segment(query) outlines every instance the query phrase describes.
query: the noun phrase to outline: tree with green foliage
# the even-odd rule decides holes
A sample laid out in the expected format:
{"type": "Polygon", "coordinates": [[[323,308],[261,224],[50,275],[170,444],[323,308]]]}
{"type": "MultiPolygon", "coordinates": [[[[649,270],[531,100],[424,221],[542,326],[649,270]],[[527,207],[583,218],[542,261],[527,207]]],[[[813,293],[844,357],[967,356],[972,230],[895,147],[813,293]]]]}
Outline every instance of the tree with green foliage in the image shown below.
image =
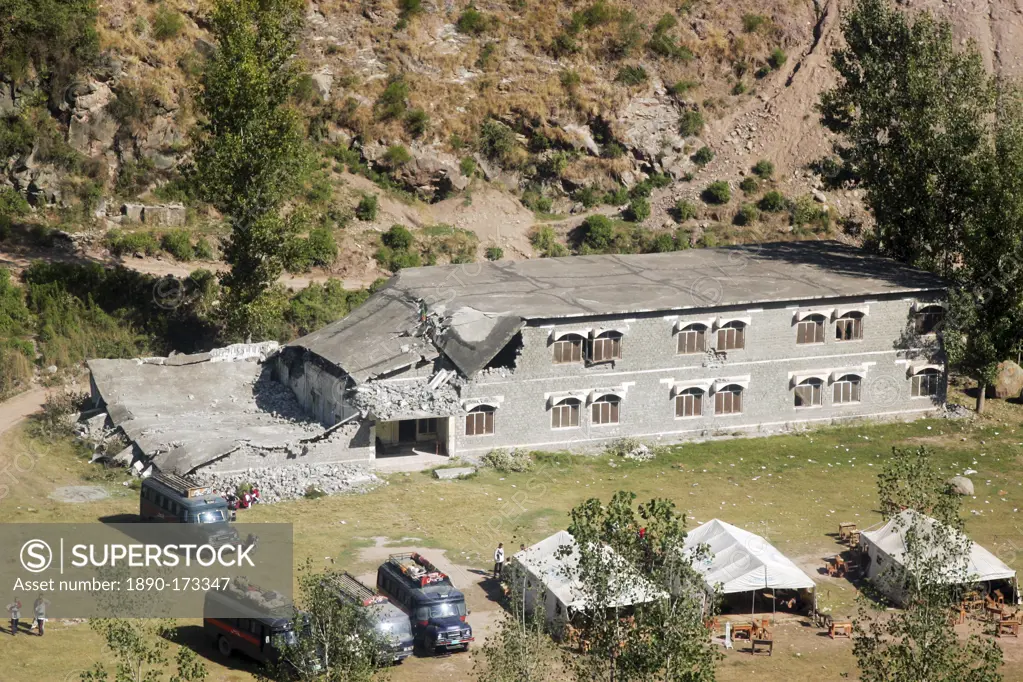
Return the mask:
{"type": "Polygon", "coordinates": [[[64,91],[78,71],[92,62],[99,54],[99,45],[96,30],[97,0],[0,0],[0,72],[20,83],[34,68],[48,83],[51,103],[58,104],[62,102],[64,91]]]}
{"type": "Polygon", "coordinates": [[[152,621],[141,619],[99,618],[89,620],[89,626],[102,640],[116,661],[115,669],[112,676],[100,662],[80,675],[81,682],[164,682],[202,682],[207,679],[207,670],[201,659],[188,646],[180,646],[175,657],[175,670],[172,674],[168,669],[170,662],[167,656],[174,624],[168,621],[152,621]]]}
{"type": "Polygon", "coordinates": [[[611,220],[606,216],[600,214],[596,214],[587,217],[583,222],[581,227],[582,239],[583,244],[595,251],[600,252],[604,252],[609,249],[614,239],[614,226],[611,220]]]}
{"type": "Polygon", "coordinates": [[[308,169],[310,157],[304,141],[300,115],[288,104],[299,73],[294,58],[303,21],[304,4],[299,0],[217,0],[210,18],[210,29],[219,46],[207,63],[198,100],[200,119],[195,136],[194,179],[200,195],[225,215],[232,229],[223,253],[230,270],[223,275],[225,321],[229,336],[243,338],[255,332],[254,314],[266,307],[260,301],[282,273],[285,252],[297,229],[296,219],[282,215],[282,206],[298,192],[308,169]]]}
{"type": "Polygon", "coordinates": [[[881,253],[946,277],[954,284],[942,339],[950,362],[978,381],[977,410],[984,410],[984,395],[999,362],[1021,349],[1018,330],[1023,319],[1023,201],[1023,112],[1017,87],[998,82],[984,71],[983,60],[973,44],[960,50],[950,25],[923,11],[911,17],[884,0],[859,0],[842,22],[846,46],[832,56],[840,77],[838,86],[821,96],[822,122],[843,137],[838,153],[866,191],[866,201],[875,216],[874,240],[881,253]]]}
{"type": "MultiPolygon", "coordinates": [[[[715,664],[721,655],[713,648],[703,620],[714,610],[707,602],[703,578],[693,569],[691,557],[683,553],[685,519],[670,500],[655,499],[635,507],[636,494],[619,490],[606,505],[593,497],[572,509],[569,529],[578,549],[578,566],[567,569],[579,583],[587,609],[580,622],[582,639],[590,643],[587,651],[566,661],[579,682],[628,682],[635,680],[662,682],[712,682],[715,678],[715,664]],[[629,607],[629,620],[620,605],[633,601],[639,579],[652,600],[629,607]]],[[[566,555],[568,547],[559,551],[566,555]]]]}
{"type": "Polygon", "coordinates": [[[640,223],[644,221],[650,216],[651,210],[650,204],[648,199],[644,197],[636,197],[631,201],[626,209],[625,214],[626,219],[631,222],[640,223]]]}
{"type": "Polygon", "coordinates": [[[904,549],[896,561],[887,561],[873,580],[902,604],[903,610],[893,612],[865,597],[860,597],[860,608],[854,623],[854,653],[859,670],[859,679],[869,682],[997,682],[1001,680],[1002,652],[994,640],[974,634],[963,639],[955,630],[949,615],[957,611],[966,592],[977,577],[970,572],[970,541],[962,532],[959,498],[942,485],[927,448],[896,449],[877,480],[882,507],[904,539],[904,549]],[[899,513],[895,506],[912,510],[899,513]]]}
{"type": "Polygon", "coordinates": [[[360,199],[355,209],[355,215],[359,220],[369,222],[375,220],[378,212],[378,199],[376,195],[372,194],[363,194],[360,199]]]}

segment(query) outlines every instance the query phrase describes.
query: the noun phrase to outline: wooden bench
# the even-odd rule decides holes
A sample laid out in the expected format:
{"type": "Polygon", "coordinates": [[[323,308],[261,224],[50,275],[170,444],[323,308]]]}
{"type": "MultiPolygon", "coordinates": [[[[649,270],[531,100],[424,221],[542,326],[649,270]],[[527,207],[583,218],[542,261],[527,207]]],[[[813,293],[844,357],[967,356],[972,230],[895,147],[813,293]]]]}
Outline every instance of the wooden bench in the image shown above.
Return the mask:
{"type": "Polygon", "coordinates": [[[1004,635],[1010,635],[1018,638],[1019,634],[1020,621],[1016,620],[1000,620],[997,625],[996,635],[1000,637],[1004,635]]]}
{"type": "Polygon", "coordinates": [[[841,637],[851,638],[853,629],[852,623],[847,621],[842,622],[832,622],[829,628],[829,636],[833,639],[841,637]]]}
{"type": "Polygon", "coordinates": [[[751,654],[756,655],[758,647],[763,648],[769,656],[773,655],[773,639],[753,639],[751,642],[751,648],[750,650],[751,654]]]}
{"type": "Polygon", "coordinates": [[[839,525],[839,538],[844,541],[848,539],[851,532],[857,530],[857,524],[854,522],[841,522],[839,525]]]}
{"type": "Polygon", "coordinates": [[[848,537],[848,542],[851,547],[859,547],[860,531],[855,529],[850,531],[848,537]]]}

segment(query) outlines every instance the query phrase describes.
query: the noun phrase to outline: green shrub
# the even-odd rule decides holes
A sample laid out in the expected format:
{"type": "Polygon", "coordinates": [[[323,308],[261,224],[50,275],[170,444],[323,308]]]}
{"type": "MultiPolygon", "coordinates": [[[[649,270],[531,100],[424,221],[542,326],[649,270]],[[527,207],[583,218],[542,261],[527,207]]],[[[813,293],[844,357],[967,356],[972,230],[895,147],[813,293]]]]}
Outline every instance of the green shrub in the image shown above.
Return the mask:
{"type": "Polygon", "coordinates": [[[589,216],[584,220],[581,226],[582,242],[587,246],[595,251],[602,252],[606,251],[610,246],[614,237],[614,226],[611,220],[605,216],[597,214],[589,216]]]}
{"type": "Polygon", "coordinates": [[[459,165],[461,174],[466,177],[472,177],[475,175],[477,168],[477,164],[474,158],[469,156],[461,158],[459,165]]]}
{"type": "Polygon", "coordinates": [[[698,165],[703,166],[710,162],[714,157],[714,153],[708,146],[703,146],[696,151],[691,157],[694,163],[698,165]]]}
{"type": "Polygon", "coordinates": [[[580,85],[581,81],[580,75],[577,71],[570,69],[566,69],[561,72],[560,77],[561,86],[570,92],[572,92],[580,85]]]}
{"type": "Polygon", "coordinates": [[[530,236],[530,243],[541,255],[541,257],[558,257],[568,255],[568,252],[564,245],[557,241],[557,236],[553,228],[548,225],[536,227],[530,236]]]}
{"type": "Polygon", "coordinates": [[[422,4],[422,0],[398,0],[399,14],[399,19],[395,28],[399,30],[405,28],[412,19],[423,12],[422,4]]]}
{"type": "Polygon", "coordinates": [[[390,227],[381,237],[382,243],[386,246],[397,251],[408,250],[413,245],[414,239],[413,235],[408,229],[401,225],[395,224],[390,227]]]}
{"type": "Polygon", "coordinates": [[[368,222],[376,219],[378,211],[378,199],[376,195],[368,194],[364,194],[361,198],[355,210],[355,215],[359,220],[368,222]]]}
{"type": "Polygon", "coordinates": [[[500,163],[507,163],[512,160],[518,143],[514,132],[506,125],[492,119],[489,119],[482,124],[479,137],[479,143],[480,151],[484,156],[500,163]]]}
{"type": "Polygon", "coordinates": [[[758,220],[760,215],[759,211],[755,205],[747,203],[748,204],[743,204],[733,219],[736,225],[747,226],[753,224],[758,220]]]}
{"type": "Polygon", "coordinates": [[[603,194],[596,186],[590,185],[578,189],[572,194],[572,198],[576,201],[582,204],[584,208],[588,209],[598,205],[603,198],[603,194]]]}
{"type": "Polygon", "coordinates": [[[761,159],[752,168],[753,173],[763,179],[770,179],[774,172],[774,166],[772,162],[761,159]]]}
{"type": "Polygon", "coordinates": [[[205,261],[215,260],[215,253],[211,245],[205,236],[200,236],[195,245],[194,249],[195,257],[200,260],[207,260],[205,261]]]}
{"type": "Polygon", "coordinates": [[[779,212],[785,210],[788,205],[788,202],[782,193],[775,190],[767,192],[758,203],[760,209],[767,212],[779,212]]]}
{"type": "Polygon", "coordinates": [[[639,65],[627,65],[620,68],[615,78],[615,81],[629,86],[635,86],[644,83],[648,80],[648,75],[645,69],[639,65]]]}
{"type": "Polygon", "coordinates": [[[714,181],[705,188],[701,195],[702,199],[707,203],[712,204],[725,204],[729,202],[731,198],[731,193],[729,184],[725,181],[714,181]]]}
{"type": "Polygon", "coordinates": [[[831,225],[831,218],[830,211],[816,202],[811,195],[807,194],[801,196],[794,201],[790,208],[790,215],[792,224],[797,227],[811,226],[815,231],[827,231],[831,225]]]}
{"type": "Polygon", "coordinates": [[[676,97],[680,97],[690,90],[699,86],[699,81],[688,79],[684,79],[676,82],[667,89],[669,94],[676,97]]]}
{"type": "Polygon", "coordinates": [[[160,249],[160,243],[153,231],[129,233],[114,229],[108,232],[105,238],[105,244],[114,256],[141,254],[148,256],[152,256],[158,253],[160,249]]]}
{"type": "Polygon", "coordinates": [[[384,268],[393,272],[397,272],[404,268],[413,267],[418,267],[422,264],[420,254],[414,251],[396,250],[385,245],[380,247],[374,255],[379,264],[384,268]]]}
{"type": "Polygon", "coordinates": [[[654,172],[650,175],[648,180],[654,188],[663,188],[668,186],[671,184],[672,180],[671,176],[665,173],[654,172]]]}
{"type": "Polygon", "coordinates": [[[492,22],[491,18],[479,11],[474,6],[469,6],[460,14],[455,25],[458,32],[466,35],[479,36],[486,32],[489,28],[492,22]]]}
{"type": "Polygon", "coordinates": [[[787,54],[780,48],[775,48],[771,53],[767,61],[771,68],[775,70],[779,70],[783,67],[787,60],[787,54]]]}
{"type": "Polygon", "coordinates": [[[180,34],[184,27],[184,19],[181,14],[169,8],[165,5],[161,4],[157,9],[153,18],[152,29],[152,34],[155,39],[163,41],[175,38],[180,34]]]}
{"type": "Polygon", "coordinates": [[[315,485],[310,484],[306,489],[303,495],[305,499],[309,500],[313,500],[325,497],[328,495],[320,488],[315,485]]]}
{"type": "Polygon", "coordinates": [[[679,133],[684,137],[694,136],[698,135],[702,132],[704,125],[704,119],[702,113],[697,110],[688,110],[682,114],[679,120],[679,133]]]}
{"type": "Polygon", "coordinates": [[[684,62],[690,62],[694,57],[692,51],[677,42],[676,38],[664,32],[655,32],[647,43],[647,48],[653,53],[665,58],[678,60],[684,62]]]}
{"type": "Polygon", "coordinates": [[[404,129],[414,138],[420,138],[428,129],[430,120],[428,114],[421,108],[414,108],[406,113],[404,120],[404,129]]]}
{"type": "Polygon", "coordinates": [[[396,168],[404,165],[412,160],[411,154],[406,147],[400,144],[390,145],[383,156],[383,161],[392,168],[396,168]]]}
{"type": "Polygon", "coordinates": [[[601,157],[609,159],[617,159],[622,157],[625,153],[625,149],[621,144],[616,141],[610,141],[602,146],[601,151],[601,157]]]}
{"type": "Polygon", "coordinates": [[[496,449],[488,452],[480,458],[480,467],[491,468],[500,473],[521,473],[530,471],[533,467],[533,460],[530,454],[523,450],[513,450],[509,451],[496,449]]]}
{"type": "Polygon", "coordinates": [[[763,79],[771,73],[771,68],[765,65],[758,68],[754,74],[754,77],[759,80],[763,79]]]}
{"type": "Polygon", "coordinates": [[[739,80],[735,84],[732,89],[732,95],[737,96],[742,94],[746,92],[746,86],[743,81],[739,80]]]}
{"type": "Polygon", "coordinates": [[[644,221],[650,216],[651,210],[649,202],[645,197],[637,197],[631,201],[625,212],[625,218],[631,222],[640,223],[644,221]]]}
{"type": "Polygon", "coordinates": [[[485,258],[490,261],[497,261],[502,259],[504,255],[502,247],[492,246],[486,249],[485,254],[485,258]]]}
{"type": "Polygon", "coordinates": [[[169,231],[163,234],[160,242],[161,248],[172,256],[178,261],[185,262],[191,261],[194,257],[194,251],[191,241],[190,234],[184,230],[179,229],[169,231]]]}
{"type": "Polygon", "coordinates": [[[664,13],[656,23],[653,28],[653,33],[664,33],[676,27],[678,22],[675,16],[669,13],[664,13]]]}
{"type": "Polygon", "coordinates": [[[629,199],[629,191],[625,186],[620,186],[606,193],[603,200],[605,204],[612,206],[620,206],[626,204],[629,199]]]}
{"type": "Polygon", "coordinates": [[[748,13],[743,15],[742,20],[744,33],[753,33],[757,31],[767,22],[767,18],[765,16],[757,14],[748,13]]]}
{"type": "Polygon", "coordinates": [[[319,227],[311,229],[305,243],[307,256],[313,264],[322,267],[331,267],[337,259],[339,249],[332,230],[325,227],[319,227]]]}
{"type": "Polygon", "coordinates": [[[751,176],[746,176],[740,183],[739,187],[742,192],[747,195],[755,193],[759,189],[759,184],[755,178],[751,176]]]}
{"type": "Polygon", "coordinates": [[[407,83],[402,76],[395,76],[390,79],[387,85],[375,102],[374,107],[377,117],[383,120],[388,120],[401,118],[406,113],[409,88],[407,83]]]}
{"type": "Polygon", "coordinates": [[[677,244],[672,234],[668,233],[659,233],[654,239],[652,246],[652,252],[661,253],[671,252],[677,250],[677,244]]]}
{"type": "Polygon", "coordinates": [[[6,188],[0,187],[0,229],[9,230],[14,218],[26,215],[30,210],[30,206],[21,194],[11,188],[6,188]]]}
{"type": "Polygon", "coordinates": [[[696,217],[698,209],[696,205],[688,200],[684,199],[680,199],[676,202],[675,209],[675,217],[678,222],[685,222],[685,221],[696,217]]]}
{"type": "Polygon", "coordinates": [[[295,294],[288,303],[285,318],[297,335],[304,335],[321,328],[345,316],[368,297],[369,292],[365,290],[346,291],[341,280],[330,278],[323,284],[312,282],[304,289],[295,294]]]}

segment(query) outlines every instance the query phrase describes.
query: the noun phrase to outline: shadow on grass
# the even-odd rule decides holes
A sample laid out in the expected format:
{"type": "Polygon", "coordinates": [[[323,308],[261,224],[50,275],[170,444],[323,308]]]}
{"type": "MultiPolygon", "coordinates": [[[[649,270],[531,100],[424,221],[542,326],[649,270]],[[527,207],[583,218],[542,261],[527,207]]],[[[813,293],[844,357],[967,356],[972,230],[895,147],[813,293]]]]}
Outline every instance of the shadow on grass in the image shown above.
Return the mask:
{"type": "Polygon", "coordinates": [[[201,625],[187,625],[173,628],[167,631],[165,638],[169,641],[190,649],[199,656],[211,662],[229,669],[249,672],[254,675],[262,668],[261,664],[237,651],[228,657],[224,657],[218,650],[215,641],[205,631],[201,625]]]}

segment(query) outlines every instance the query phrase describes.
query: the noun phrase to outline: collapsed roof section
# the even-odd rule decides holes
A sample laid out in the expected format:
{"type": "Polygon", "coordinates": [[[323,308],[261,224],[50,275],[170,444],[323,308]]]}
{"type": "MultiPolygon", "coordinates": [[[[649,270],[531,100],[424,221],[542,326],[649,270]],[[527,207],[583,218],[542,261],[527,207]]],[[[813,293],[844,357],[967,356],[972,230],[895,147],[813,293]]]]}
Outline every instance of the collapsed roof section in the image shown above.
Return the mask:
{"type": "Polygon", "coordinates": [[[507,344],[526,321],[605,316],[741,306],[755,304],[943,290],[946,285],[939,277],[834,241],[820,242],[784,242],[655,254],[578,256],[562,258],[414,268],[403,270],[351,315],[292,343],[336,364],[359,383],[444,355],[468,378],[480,370],[507,344]]]}

